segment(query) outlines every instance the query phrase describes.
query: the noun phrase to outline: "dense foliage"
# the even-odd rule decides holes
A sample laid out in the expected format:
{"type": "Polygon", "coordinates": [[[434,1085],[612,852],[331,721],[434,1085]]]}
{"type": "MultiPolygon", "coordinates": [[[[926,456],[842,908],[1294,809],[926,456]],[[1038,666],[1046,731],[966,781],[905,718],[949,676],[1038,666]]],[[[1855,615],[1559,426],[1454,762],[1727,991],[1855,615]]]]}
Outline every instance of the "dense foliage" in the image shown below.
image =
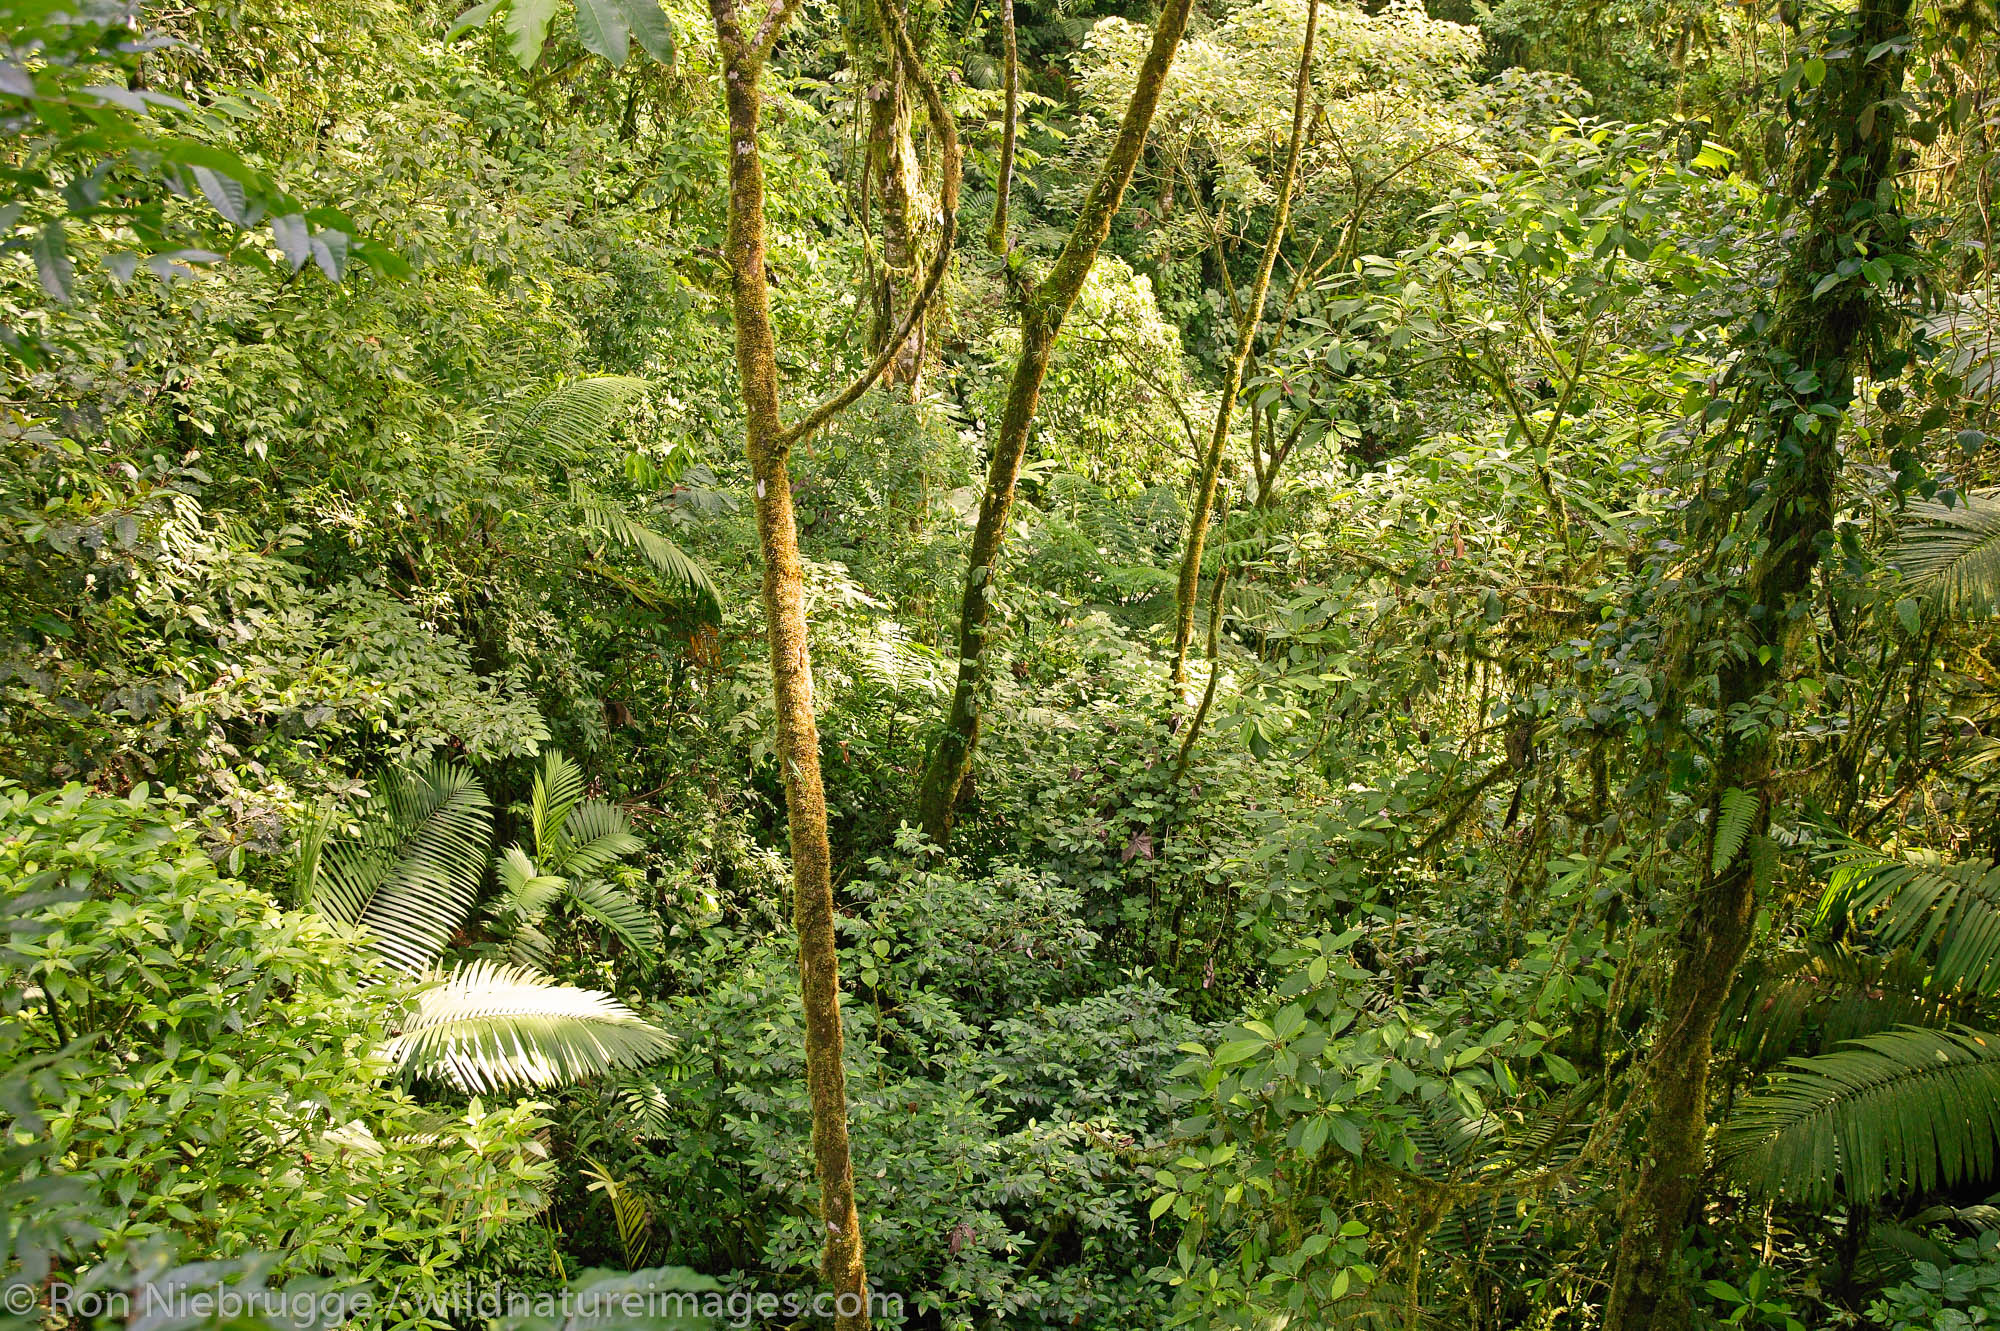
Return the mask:
{"type": "Polygon", "coordinates": [[[1993,259],[2000,41],[1986,0],[1167,2],[824,3],[655,0],[0,1],[0,1287],[7,1315],[61,1329],[128,1320],[101,1296],[223,1288],[299,1295],[275,1325],[1037,1328],[1975,1327],[2000,1318],[2000,302],[1993,259]],[[651,1298],[646,1313],[549,1311],[563,1293],[651,1298]],[[866,1267],[867,1311],[834,1307],[866,1267]]]}

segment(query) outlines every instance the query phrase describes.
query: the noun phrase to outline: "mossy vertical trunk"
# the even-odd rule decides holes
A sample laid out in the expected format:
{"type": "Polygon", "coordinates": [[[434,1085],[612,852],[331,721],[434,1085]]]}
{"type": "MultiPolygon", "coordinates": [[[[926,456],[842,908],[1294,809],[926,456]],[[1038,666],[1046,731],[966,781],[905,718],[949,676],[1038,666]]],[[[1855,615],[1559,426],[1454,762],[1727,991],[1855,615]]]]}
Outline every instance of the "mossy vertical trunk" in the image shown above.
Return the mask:
{"type": "Polygon", "coordinates": [[[756,519],[763,561],[762,600],[766,620],[777,727],[777,754],[785,783],[815,1166],[820,1188],[824,1277],[837,1297],[836,1326],[842,1331],[860,1331],[868,1325],[867,1289],[848,1134],[836,934],[826,810],[820,767],[802,573],[788,470],[789,438],[781,416],[778,375],[766,280],[764,181],[758,147],[764,44],[740,33],[730,0],[714,0],[713,10],[723,55],[729,131],[729,194],[725,253],[730,267],[739,387],[745,410],[746,448],[754,479],[756,519]]]}
{"type": "MultiPolygon", "coordinates": [[[[1617,1261],[1604,1324],[1608,1331],[1663,1331],[1689,1324],[1688,1277],[1677,1267],[1681,1233],[1695,1212],[1704,1165],[1709,1069],[1717,1020],[1749,941],[1760,886],[1756,867],[1775,858],[1756,852],[1769,827],[1775,719],[1768,725],[1733,724],[1768,707],[1758,701],[1778,687],[1811,615],[1811,575],[1832,528],[1839,464],[1835,416],[1814,415],[1816,405],[1844,412],[1879,316],[1869,286],[1859,275],[1820,291],[1820,282],[1856,251],[1875,256],[1900,252],[1905,239],[1895,204],[1893,168],[1905,58],[1902,51],[1911,0],[1863,0],[1836,43],[1847,53],[1830,61],[1788,168],[1787,192],[1800,211],[1792,255],[1781,275],[1765,356],[1753,358],[1746,390],[1759,398],[1747,419],[1784,422],[1768,435],[1744,441],[1757,463],[1746,476],[1739,512],[1758,515],[1754,551],[1742,590],[1730,603],[1745,650],[1730,652],[1718,672],[1717,715],[1732,719],[1721,738],[1709,798],[1710,855],[1673,945],[1671,975],[1649,1066],[1650,1115],[1641,1172],[1621,1205],[1617,1261]],[[1743,852],[1718,864],[1712,852],[1724,794],[1734,788],[1757,800],[1743,852]],[[1760,508],[1749,497],[1753,479],[1766,496],[1760,508]]],[[[1717,629],[1706,625],[1694,638],[1714,638],[1717,629]]]]}
{"type": "MultiPolygon", "coordinates": [[[[913,99],[907,77],[892,40],[882,34],[883,49],[863,76],[869,78],[868,177],[880,184],[882,265],[876,282],[869,348],[880,351],[899,328],[922,286],[924,260],[922,175],[913,135],[913,99]]],[[[920,316],[892,359],[883,382],[907,386],[913,393],[920,384],[925,347],[925,320],[920,316]]]]}
{"type": "Polygon", "coordinates": [[[959,793],[972,763],[980,726],[982,657],[990,615],[990,595],[1030,429],[1057,336],[1109,231],[1141,154],[1163,87],[1188,21],[1192,0],[1164,0],[1117,136],[1082,205],[1066,243],[1045,277],[1022,294],[1020,313],[1022,341],[992,453],[963,588],[958,636],[958,672],[947,721],[929,756],[917,793],[918,816],[926,832],[941,844],[949,838],[959,793]]]}
{"type": "MultiPolygon", "coordinates": [[[[1209,445],[1198,477],[1176,590],[1176,622],[1171,676],[1176,687],[1184,682],[1186,661],[1192,634],[1203,550],[1223,458],[1241,384],[1266,305],[1274,265],[1285,235],[1305,132],[1318,13],[1318,0],[1310,0],[1297,75],[1290,136],[1270,231],[1261,252],[1251,294],[1238,317],[1235,346],[1221,387],[1209,445]]],[[[1225,269],[1221,280],[1231,280],[1225,269]]]]}

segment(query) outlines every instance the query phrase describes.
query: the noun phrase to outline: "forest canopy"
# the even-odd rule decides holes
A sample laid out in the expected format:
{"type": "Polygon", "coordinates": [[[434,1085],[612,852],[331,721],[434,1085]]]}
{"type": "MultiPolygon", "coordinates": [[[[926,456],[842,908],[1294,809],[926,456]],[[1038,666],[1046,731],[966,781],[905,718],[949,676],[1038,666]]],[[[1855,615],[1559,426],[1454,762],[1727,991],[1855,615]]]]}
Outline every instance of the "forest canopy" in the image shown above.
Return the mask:
{"type": "Polygon", "coordinates": [[[1994,247],[2000,17],[1987,0],[485,0],[0,0],[0,1319],[51,1329],[1079,1329],[1948,1328],[2000,1323],[2000,309],[1994,247]]]}

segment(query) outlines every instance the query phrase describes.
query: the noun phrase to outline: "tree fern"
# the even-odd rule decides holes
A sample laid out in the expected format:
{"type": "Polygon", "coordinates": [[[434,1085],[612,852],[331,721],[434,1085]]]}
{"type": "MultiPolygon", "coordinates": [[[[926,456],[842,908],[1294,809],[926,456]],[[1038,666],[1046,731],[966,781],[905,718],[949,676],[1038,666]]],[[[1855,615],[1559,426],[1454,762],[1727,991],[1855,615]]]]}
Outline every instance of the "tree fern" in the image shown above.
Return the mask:
{"type": "Polygon", "coordinates": [[[578,378],[546,395],[523,418],[520,433],[533,445],[564,459],[584,454],[603,441],[620,417],[648,391],[647,381],[629,376],[600,375],[578,378]]]}
{"type": "Polygon", "coordinates": [[[476,960],[439,976],[418,990],[401,1025],[386,1047],[393,1064],[415,1076],[443,1079],[470,1093],[527,1087],[546,1088],[645,1065],[671,1052],[671,1037],[602,992],[557,984],[547,976],[526,968],[476,960]]]}
{"type": "Polygon", "coordinates": [[[1908,509],[1918,524],[1902,529],[1888,558],[1912,584],[1946,610],[1985,611],[2000,597],[2000,499],[1989,493],[1963,495],[1955,505],[1924,501],[1912,502],[1908,509]]]}
{"type": "Polygon", "coordinates": [[[365,934],[374,950],[396,968],[412,975],[433,967],[451,935],[470,914],[482,878],[491,807],[485,791],[469,770],[440,760],[420,768],[394,772],[382,781],[378,798],[387,816],[368,825],[358,839],[323,848],[310,869],[307,900],[315,910],[342,927],[365,934]]]}
{"type": "Polygon", "coordinates": [[[1721,1153],[1725,1168],[1747,1187],[1767,1195],[1824,1207],[1838,1195],[1868,1203],[1899,1192],[1947,1187],[1992,1174],[2000,1128],[2000,1040],[1968,1030],[1939,1031],[1905,1027],[1858,1039],[1830,1053],[1792,1061],[1767,1086],[1746,1099],[1724,1127],[1721,1153]]]}
{"type": "Polygon", "coordinates": [[[720,594],[706,568],[667,537],[630,515],[619,501],[591,493],[579,484],[571,485],[572,502],[582,526],[639,555],[666,582],[692,603],[700,616],[712,622],[720,620],[720,594]]]}
{"type": "Polygon", "coordinates": [[[1835,870],[1818,908],[1818,924],[1866,923],[1876,939],[1892,947],[1904,946],[1921,956],[1931,957],[1933,987],[1989,995],[2000,990],[2000,871],[1988,859],[1948,863],[1930,852],[1912,852],[1897,857],[1862,848],[1846,855],[1835,870]]]}

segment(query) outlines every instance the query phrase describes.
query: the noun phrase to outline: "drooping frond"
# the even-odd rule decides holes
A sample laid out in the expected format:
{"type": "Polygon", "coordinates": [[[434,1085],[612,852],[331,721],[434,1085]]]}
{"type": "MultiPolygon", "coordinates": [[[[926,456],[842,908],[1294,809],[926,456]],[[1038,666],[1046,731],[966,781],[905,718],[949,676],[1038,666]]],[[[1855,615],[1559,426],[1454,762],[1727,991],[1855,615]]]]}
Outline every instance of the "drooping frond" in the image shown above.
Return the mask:
{"type": "Polygon", "coordinates": [[[631,516],[620,503],[572,485],[572,498],[583,526],[638,554],[674,590],[693,603],[699,615],[712,622],[720,621],[720,593],[705,567],[669,538],[631,516]]]}
{"type": "Polygon", "coordinates": [[[471,911],[484,869],[490,805],[485,790],[468,770],[438,759],[422,767],[389,774],[379,794],[388,814],[358,839],[326,848],[320,855],[309,898],[313,908],[342,927],[365,932],[375,950],[394,967],[414,975],[430,968],[471,911]]]}
{"type": "Polygon", "coordinates": [[[2000,497],[1987,493],[1963,495],[1955,505],[1926,501],[1912,502],[1909,510],[1916,523],[1903,528],[1888,558],[1916,588],[1947,610],[1978,612],[1991,607],[2000,597],[2000,497]]]}
{"type": "Polygon", "coordinates": [[[1868,926],[1879,940],[1891,946],[1907,946],[1919,956],[1930,956],[1934,947],[1933,983],[1938,989],[1990,994],[2000,990],[2000,870],[1988,859],[1947,863],[1931,852],[1911,852],[1897,857],[1864,848],[1846,856],[1832,874],[1817,913],[1822,924],[1839,919],[1868,926]]]}
{"type": "Polygon", "coordinates": [[[520,432],[534,444],[562,457],[578,455],[601,443],[619,419],[647,391],[647,381],[633,377],[604,375],[581,377],[546,395],[524,418],[520,432]]]}
{"type": "Polygon", "coordinates": [[[620,888],[600,880],[587,880],[570,884],[567,896],[585,914],[614,933],[630,947],[647,954],[656,945],[658,937],[657,923],[644,906],[620,888]]]}
{"type": "Polygon", "coordinates": [[[551,748],[544,753],[543,764],[534,781],[530,805],[530,821],[536,856],[551,874],[560,874],[567,869],[562,844],[564,828],[572,812],[584,799],[585,783],[581,769],[557,749],[551,748]]]}
{"type": "Polygon", "coordinates": [[[1768,1068],[1795,1054],[1815,1052],[1838,1043],[1904,1025],[1936,1026],[1947,1018],[1947,1006],[1925,992],[1930,969],[1904,950],[1883,957],[1836,943],[1813,940],[1798,954],[1767,958],[1747,964],[1737,977],[1723,1020],[1721,1039],[1738,1051],[1753,1068],[1768,1068]]]}
{"type": "Polygon", "coordinates": [[[579,804],[568,814],[563,827],[563,851],[555,869],[566,874],[578,876],[596,873],[615,861],[643,849],[644,843],[633,833],[630,817],[621,809],[604,801],[590,800],[579,804]]]}
{"type": "Polygon", "coordinates": [[[598,991],[559,985],[538,971],[488,962],[472,962],[439,976],[419,990],[399,1030],[386,1047],[393,1064],[417,1076],[442,1078],[469,1092],[567,1084],[650,1063],[670,1053],[671,1037],[617,1001],[598,991]]]}
{"type": "Polygon", "coordinates": [[[1722,1157],[1725,1168],[1745,1186],[1766,1195],[1823,1206],[1840,1196],[1868,1203],[1899,1192],[1946,1187],[1992,1174],[2000,1131],[2000,1038],[1965,1030],[1941,1031],[1905,1027],[1862,1038],[1816,1058],[1794,1059],[1763,1088],[1745,1100],[1723,1128],[1722,1157]]]}

